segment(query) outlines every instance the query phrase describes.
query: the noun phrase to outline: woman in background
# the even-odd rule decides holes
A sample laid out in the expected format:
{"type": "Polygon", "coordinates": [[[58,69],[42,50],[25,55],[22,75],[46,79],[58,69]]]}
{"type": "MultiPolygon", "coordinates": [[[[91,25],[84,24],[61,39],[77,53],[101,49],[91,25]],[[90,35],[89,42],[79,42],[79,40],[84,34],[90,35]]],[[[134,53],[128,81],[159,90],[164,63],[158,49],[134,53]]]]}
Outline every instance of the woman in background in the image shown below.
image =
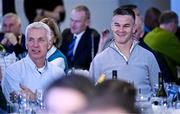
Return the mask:
{"type": "Polygon", "coordinates": [[[47,56],[48,62],[50,62],[64,69],[65,73],[68,69],[68,66],[66,58],[62,52],[58,49],[56,48],[59,48],[61,46],[62,38],[61,33],[56,22],[51,18],[45,18],[40,21],[48,25],[50,28],[52,32],[52,37],[51,42],[52,40],[51,47],[48,51],[47,56]]]}

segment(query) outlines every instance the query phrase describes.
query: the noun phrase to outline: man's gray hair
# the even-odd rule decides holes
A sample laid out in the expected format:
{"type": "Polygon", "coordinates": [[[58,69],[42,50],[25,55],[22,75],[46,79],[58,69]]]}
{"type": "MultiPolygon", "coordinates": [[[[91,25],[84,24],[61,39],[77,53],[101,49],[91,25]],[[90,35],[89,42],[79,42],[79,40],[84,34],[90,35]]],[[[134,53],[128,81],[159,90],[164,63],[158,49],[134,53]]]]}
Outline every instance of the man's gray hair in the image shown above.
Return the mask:
{"type": "Polygon", "coordinates": [[[5,18],[10,18],[15,17],[19,25],[20,23],[21,25],[21,20],[19,16],[14,13],[8,13],[3,16],[3,20],[7,19],[5,18]]]}
{"type": "Polygon", "coordinates": [[[51,31],[48,25],[42,22],[34,22],[32,23],[27,26],[25,31],[26,43],[27,44],[28,39],[27,41],[28,36],[28,32],[29,30],[34,28],[35,29],[45,29],[43,30],[47,31],[47,37],[49,42],[51,39],[51,31]]]}

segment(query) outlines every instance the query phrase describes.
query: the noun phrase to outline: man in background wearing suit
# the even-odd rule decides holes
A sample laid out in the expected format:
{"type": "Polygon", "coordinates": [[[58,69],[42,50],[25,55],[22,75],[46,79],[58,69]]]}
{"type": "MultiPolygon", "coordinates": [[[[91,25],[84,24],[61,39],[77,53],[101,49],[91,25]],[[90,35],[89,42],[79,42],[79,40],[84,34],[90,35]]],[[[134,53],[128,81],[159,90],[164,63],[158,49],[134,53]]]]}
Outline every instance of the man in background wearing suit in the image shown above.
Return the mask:
{"type": "Polygon", "coordinates": [[[80,6],[75,7],[71,12],[70,21],[70,28],[65,29],[62,34],[63,38],[62,46],[61,46],[60,50],[64,53],[67,58],[68,62],[68,64],[70,67],[70,68],[74,67],[75,68],[79,68],[88,70],[91,62],[94,56],[97,52],[99,40],[100,36],[97,31],[91,28],[89,28],[90,18],[90,13],[89,9],[85,6],[80,5],[80,6]]]}
{"type": "Polygon", "coordinates": [[[7,13],[7,14],[3,16],[2,23],[2,32],[0,34],[0,42],[4,47],[8,53],[12,53],[15,52],[16,56],[18,59],[22,59],[27,53],[27,51],[25,45],[25,35],[21,32],[20,28],[21,30],[21,20],[19,16],[13,13],[7,13]]]}

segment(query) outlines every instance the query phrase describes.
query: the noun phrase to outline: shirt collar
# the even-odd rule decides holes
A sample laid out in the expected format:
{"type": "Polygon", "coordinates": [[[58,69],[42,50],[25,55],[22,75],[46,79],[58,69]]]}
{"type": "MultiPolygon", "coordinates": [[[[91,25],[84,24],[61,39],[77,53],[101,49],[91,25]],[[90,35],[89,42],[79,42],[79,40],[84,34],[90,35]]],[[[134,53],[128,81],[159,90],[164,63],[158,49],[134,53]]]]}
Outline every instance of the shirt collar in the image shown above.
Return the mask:
{"type": "MultiPolygon", "coordinates": [[[[130,53],[131,53],[133,49],[138,43],[138,41],[133,40],[133,42],[130,49],[130,53]]],[[[113,48],[114,46],[116,50],[120,52],[120,51],[114,41],[113,43],[113,48]]],[[[111,44],[111,46],[112,46],[112,45],[111,44]]]]}
{"type": "MultiPolygon", "coordinates": [[[[111,48],[112,47],[114,47],[117,52],[122,55],[125,60],[128,61],[128,57],[127,59],[126,57],[119,49],[115,43],[116,42],[112,42],[111,48]]],[[[137,43],[138,45],[138,42],[134,40],[133,41],[133,42],[130,49],[130,54],[136,45],[137,43]]]]}
{"type": "Polygon", "coordinates": [[[85,32],[84,30],[83,32],[82,32],[78,34],[74,34],[74,36],[76,36],[75,44],[74,47],[73,51],[73,55],[75,55],[75,52],[77,48],[79,42],[82,36],[85,32]]]}
{"type": "MultiPolygon", "coordinates": [[[[29,56],[29,55],[28,53],[25,59],[26,62],[27,60],[27,62],[33,69],[38,71],[39,72],[37,67],[34,62],[33,62],[29,56]]],[[[40,70],[42,70],[40,74],[41,74],[47,70],[48,66],[48,63],[46,58],[45,63],[45,65],[41,68],[44,68],[40,70]]]]}
{"type": "Polygon", "coordinates": [[[84,33],[86,31],[82,31],[82,32],[78,34],[74,34],[74,37],[75,35],[77,39],[80,39],[84,33]]]}

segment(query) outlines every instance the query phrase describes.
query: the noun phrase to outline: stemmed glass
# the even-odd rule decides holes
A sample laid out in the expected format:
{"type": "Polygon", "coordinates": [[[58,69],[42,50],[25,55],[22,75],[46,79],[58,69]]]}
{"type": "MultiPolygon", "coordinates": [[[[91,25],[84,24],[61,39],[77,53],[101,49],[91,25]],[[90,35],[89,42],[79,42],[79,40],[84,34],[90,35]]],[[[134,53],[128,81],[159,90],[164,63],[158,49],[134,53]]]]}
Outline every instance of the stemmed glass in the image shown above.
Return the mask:
{"type": "Polygon", "coordinates": [[[7,109],[8,113],[18,113],[19,111],[19,99],[20,91],[13,91],[11,92],[10,93],[10,101],[12,102],[7,102],[7,109]]]}
{"type": "Polygon", "coordinates": [[[156,84],[153,86],[153,90],[152,97],[156,97],[156,96],[158,89],[158,84],[156,84]]]}
{"type": "Polygon", "coordinates": [[[22,113],[26,113],[31,112],[30,102],[30,98],[28,98],[28,95],[26,93],[22,92],[21,91],[18,98],[19,100],[18,99],[19,108],[19,112],[22,113]]]}
{"type": "Polygon", "coordinates": [[[45,106],[44,108],[43,97],[43,90],[41,89],[37,89],[36,92],[36,100],[37,106],[40,110],[44,110],[45,106]]]}
{"type": "Polygon", "coordinates": [[[180,109],[180,86],[178,89],[177,100],[175,104],[175,107],[176,109],[180,109]]]}
{"type": "Polygon", "coordinates": [[[146,113],[152,112],[151,111],[151,107],[150,96],[146,91],[144,88],[138,88],[137,97],[136,99],[137,103],[138,108],[139,107],[141,112],[145,114],[146,113]]]}

